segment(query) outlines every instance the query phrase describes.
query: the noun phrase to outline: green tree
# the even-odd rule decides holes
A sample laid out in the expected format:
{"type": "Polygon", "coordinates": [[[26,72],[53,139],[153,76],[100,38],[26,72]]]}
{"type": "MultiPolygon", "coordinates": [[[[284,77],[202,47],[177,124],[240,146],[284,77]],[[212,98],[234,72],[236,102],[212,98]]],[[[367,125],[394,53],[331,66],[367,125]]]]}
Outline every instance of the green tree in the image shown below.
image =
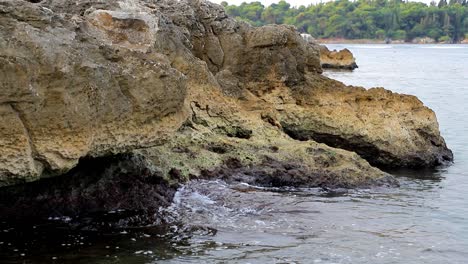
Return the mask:
{"type": "Polygon", "coordinates": [[[444,8],[443,7],[447,6],[447,1],[445,0],[440,0],[438,4],[439,9],[440,8],[444,8]]]}
{"type": "Polygon", "coordinates": [[[468,32],[468,9],[467,0],[445,0],[433,1],[428,5],[421,3],[398,0],[338,0],[297,7],[293,7],[283,0],[266,7],[259,2],[243,3],[238,6],[222,3],[229,15],[248,22],[255,26],[259,26],[267,24],[293,24],[302,32],[308,33],[318,38],[346,38],[350,39],[365,38],[376,38],[381,39],[385,38],[404,39],[408,41],[418,37],[429,37],[440,41],[457,42],[463,39],[468,32]]]}

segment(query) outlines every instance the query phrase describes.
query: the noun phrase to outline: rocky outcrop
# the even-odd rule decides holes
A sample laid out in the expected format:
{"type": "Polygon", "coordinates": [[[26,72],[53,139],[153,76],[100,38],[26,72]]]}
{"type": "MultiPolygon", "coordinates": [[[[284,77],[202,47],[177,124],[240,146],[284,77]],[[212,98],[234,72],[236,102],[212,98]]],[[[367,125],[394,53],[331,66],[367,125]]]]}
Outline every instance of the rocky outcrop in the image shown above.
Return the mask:
{"type": "MultiPolygon", "coordinates": [[[[222,7],[206,1],[148,1],[46,0],[35,3],[17,0],[0,0],[0,120],[0,187],[28,182],[41,185],[45,190],[35,192],[40,197],[52,197],[50,189],[63,189],[63,182],[42,185],[34,182],[48,177],[67,175],[88,183],[72,189],[75,196],[59,191],[54,201],[82,201],[81,205],[71,206],[73,215],[98,208],[105,210],[121,208],[144,209],[141,196],[135,195],[121,203],[114,199],[100,203],[91,203],[106,196],[99,191],[124,188],[136,192],[147,181],[148,195],[162,206],[170,200],[161,199],[160,186],[171,186],[189,179],[221,177],[227,180],[238,180],[266,186],[337,187],[354,187],[398,184],[391,176],[370,164],[378,166],[431,167],[453,159],[439,132],[435,114],[413,96],[396,94],[386,90],[350,87],[322,76],[318,46],[308,43],[291,26],[271,25],[257,28],[227,17],[222,7]],[[118,177],[101,184],[87,180],[83,173],[90,161],[112,161],[121,155],[139,158],[117,159],[118,166],[111,162],[92,177],[105,177],[111,172],[118,177]],[[125,182],[124,177],[136,178],[125,182]]],[[[29,208],[3,196],[1,203],[7,207],[29,208]]],[[[22,192],[21,186],[8,192],[14,196],[22,192]]]]}
{"type": "Polygon", "coordinates": [[[355,59],[352,53],[346,48],[338,51],[335,50],[331,51],[324,45],[320,45],[320,60],[322,68],[337,69],[353,70],[359,67],[356,65],[355,59]]]}
{"type": "Polygon", "coordinates": [[[165,46],[170,45],[170,38],[165,38],[164,23],[159,22],[157,16],[134,10],[116,12],[117,5],[83,1],[64,10],[63,1],[46,1],[36,4],[25,1],[0,1],[0,36],[0,73],[2,84],[0,95],[2,126],[0,169],[3,184],[14,183],[15,179],[35,180],[42,176],[61,174],[75,167],[82,156],[99,156],[126,151],[138,147],[151,146],[164,139],[165,135],[176,130],[187,117],[183,107],[187,92],[186,77],[171,66],[166,56],[148,50],[156,45],[165,46]],[[97,9],[100,7],[110,9],[106,11],[97,9]],[[3,121],[10,120],[11,126],[3,121]]]}
{"type": "Polygon", "coordinates": [[[443,139],[439,134],[437,121],[434,112],[425,106],[414,96],[398,94],[381,88],[374,88],[367,90],[363,88],[346,86],[339,82],[318,76],[312,82],[322,85],[314,89],[301,90],[296,97],[302,104],[302,109],[285,111],[280,114],[279,120],[285,132],[293,138],[300,140],[313,140],[324,143],[333,147],[354,151],[373,165],[383,168],[407,167],[412,168],[433,167],[441,164],[445,164],[453,159],[452,152],[447,148],[443,139]]]}

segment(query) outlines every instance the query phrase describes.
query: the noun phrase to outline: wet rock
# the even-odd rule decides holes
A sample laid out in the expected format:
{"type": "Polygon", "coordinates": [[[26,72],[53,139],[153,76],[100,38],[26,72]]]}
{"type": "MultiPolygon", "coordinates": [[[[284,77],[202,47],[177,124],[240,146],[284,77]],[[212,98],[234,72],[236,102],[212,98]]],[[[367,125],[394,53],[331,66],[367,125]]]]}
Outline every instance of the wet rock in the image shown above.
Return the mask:
{"type": "Polygon", "coordinates": [[[334,69],[338,69],[353,70],[359,67],[356,65],[355,59],[352,53],[346,48],[339,51],[335,50],[331,51],[324,45],[320,45],[320,61],[322,68],[334,69]]]}
{"type": "MultiPolygon", "coordinates": [[[[331,169],[325,165],[334,163],[334,158],[327,157],[320,161],[324,163],[315,167],[306,165],[292,161],[279,161],[265,156],[264,161],[258,165],[244,166],[232,166],[233,161],[229,160],[221,167],[211,170],[203,171],[203,175],[209,178],[220,178],[230,183],[244,183],[255,186],[270,187],[304,187],[311,188],[315,187],[334,188],[361,188],[373,186],[385,186],[394,187],[399,185],[397,180],[388,174],[382,173],[380,178],[370,177],[362,174],[361,168],[344,167],[340,170],[331,169]]],[[[374,172],[368,171],[369,175],[373,175],[374,172]]]]}
{"type": "Polygon", "coordinates": [[[170,184],[170,179],[164,178],[161,173],[147,162],[144,157],[129,154],[106,157],[82,159],[77,166],[65,175],[16,186],[0,188],[0,220],[39,221],[50,219],[66,219],[87,228],[105,223],[107,227],[123,227],[159,224],[162,220],[159,209],[170,205],[176,190],[178,186],[170,184]]]}

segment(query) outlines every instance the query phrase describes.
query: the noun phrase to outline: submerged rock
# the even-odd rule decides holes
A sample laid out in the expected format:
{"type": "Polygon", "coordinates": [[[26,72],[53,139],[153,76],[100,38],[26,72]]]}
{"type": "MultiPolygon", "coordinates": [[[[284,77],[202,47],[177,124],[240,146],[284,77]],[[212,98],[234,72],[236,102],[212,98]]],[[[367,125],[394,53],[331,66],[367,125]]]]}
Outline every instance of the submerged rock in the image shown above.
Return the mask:
{"type": "Polygon", "coordinates": [[[338,51],[335,50],[331,51],[324,45],[320,45],[320,60],[322,68],[337,69],[353,70],[359,67],[356,65],[355,59],[352,53],[346,48],[338,51]]]}
{"type": "MultiPolygon", "coordinates": [[[[0,212],[12,212],[17,205],[12,197],[42,197],[52,205],[41,212],[73,199],[83,201],[66,213],[75,214],[113,209],[143,209],[145,205],[135,201],[162,201],[150,207],[154,211],[170,201],[172,184],[194,178],[222,178],[228,181],[243,181],[266,186],[288,185],[306,187],[356,187],[398,184],[392,177],[369,164],[384,167],[431,167],[452,160],[452,155],[440,134],[434,113],[413,96],[396,94],[386,90],[349,87],[321,75],[319,47],[312,43],[307,43],[293,27],[282,25],[270,25],[256,28],[228,17],[221,6],[205,1],[111,1],[81,0],[70,2],[59,0],[46,0],[35,3],[17,0],[0,1],[0,120],[0,187],[33,181],[30,185],[1,189],[0,212]],[[125,159],[126,166],[109,167],[95,172],[87,170],[83,158],[99,161],[101,157],[120,157],[121,153],[140,159],[125,159]],[[88,184],[88,171],[96,178],[109,179],[98,188],[88,184]],[[47,184],[56,178],[42,179],[61,175],[58,179],[73,179],[69,187],[66,180],[59,184],[47,184]],[[146,168],[150,172],[149,179],[158,179],[156,184],[147,181],[146,168]],[[89,188],[99,194],[98,199],[88,193],[89,188]],[[129,190],[130,199],[123,198],[124,190],[129,190]],[[116,196],[113,200],[111,193],[123,194],[116,196]]],[[[24,198],[26,208],[42,208],[34,198],[24,198]]]]}

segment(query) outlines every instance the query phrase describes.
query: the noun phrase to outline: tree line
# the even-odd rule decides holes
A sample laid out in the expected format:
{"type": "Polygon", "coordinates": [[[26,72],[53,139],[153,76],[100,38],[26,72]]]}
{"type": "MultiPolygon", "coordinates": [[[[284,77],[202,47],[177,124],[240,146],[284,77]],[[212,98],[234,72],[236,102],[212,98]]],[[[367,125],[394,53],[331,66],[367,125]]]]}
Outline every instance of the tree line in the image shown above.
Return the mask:
{"type": "Polygon", "coordinates": [[[222,3],[228,14],[257,26],[268,24],[291,24],[296,26],[300,32],[311,34],[314,38],[376,39],[389,39],[411,41],[416,38],[423,38],[428,37],[441,42],[456,43],[468,37],[468,4],[466,0],[441,0],[428,4],[417,2],[407,2],[400,0],[339,0],[305,6],[293,7],[283,0],[266,7],[259,2],[243,3],[239,6],[230,5],[226,2],[222,3]]]}

